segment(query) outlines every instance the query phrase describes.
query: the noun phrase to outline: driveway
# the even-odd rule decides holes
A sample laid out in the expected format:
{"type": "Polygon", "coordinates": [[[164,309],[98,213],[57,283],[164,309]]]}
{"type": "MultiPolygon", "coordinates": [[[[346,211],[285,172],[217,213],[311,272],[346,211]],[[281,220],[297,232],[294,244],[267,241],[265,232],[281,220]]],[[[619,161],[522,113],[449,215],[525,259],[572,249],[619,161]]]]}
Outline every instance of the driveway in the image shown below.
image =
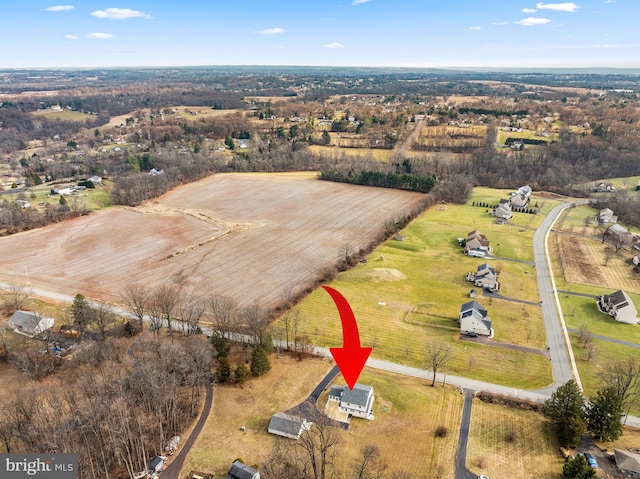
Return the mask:
{"type": "Polygon", "coordinates": [[[464,401],[463,411],[456,455],[455,464],[455,479],[475,479],[478,477],[466,468],[466,463],[467,447],[471,416],[472,402],[474,394],[473,391],[467,389],[463,389],[464,401]]]}

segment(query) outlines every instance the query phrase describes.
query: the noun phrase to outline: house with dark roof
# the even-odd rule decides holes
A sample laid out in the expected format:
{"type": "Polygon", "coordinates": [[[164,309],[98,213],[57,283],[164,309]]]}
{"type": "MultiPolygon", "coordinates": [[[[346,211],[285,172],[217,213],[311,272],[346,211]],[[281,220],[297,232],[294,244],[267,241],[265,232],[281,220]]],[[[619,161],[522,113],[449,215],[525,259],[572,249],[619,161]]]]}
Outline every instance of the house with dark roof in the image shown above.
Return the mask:
{"type": "Polygon", "coordinates": [[[260,473],[255,469],[251,467],[246,465],[239,460],[235,460],[232,464],[226,476],[226,479],[260,479],[260,473]]]}
{"type": "Polygon", "coordinates": [[[38,335],[54,326],[54,319],[49,317],[43,316],[35,312],[17,310],[11,317],[8,322],[9,326],[18,332],[24,333],[31,336],[38,335]]]}
{"type": "Polygon", "coordinates": [[[269,424],[268,429],[269,433],[293,439],[299,439],[303,431],[308,431],[311,427],[312,423],[300,417],[278,412],[273,415],[269,424]]]}
{"type": "Polygon", "coordinates": [[[338,411],[353,416],[371,420],[374,420],[373,408],[373,404],[375,397],[373,387],[356,383],[353,389],[349,389],[348,386],[341,387],[339,386],[333,386],[329,393],[329,400],[339,403],[338,411]]]}
{"type": "Polygon", "coordinates": [[[498,291],[500,288],[500,284],[497,280],[497,274],[494,268],[487,263],[485,263],[477,267],[477,272],[470,272],[467,274],[466,281],[473,282],[476,287],[480,287],[492,291],[498,291]]]}
{"type": "Polygon", "coordinates": [[[493,331],[490,318],[489,319],[487,310],[478,303],[477,301],[473,300],[462,305],[460,309],[460,328],[462,333],[473,333],[490,337],[493,337],[493,331]]]}
{"type": "Polygon", "coordinates": [[[608,295],[601,295],[597,303],[599,310],[612,316],[618,321],[629,324],[637,324],[640,320],[637,316],[637,310],[630,297],[623,291],[620,290],[608,295]]]}
{"type": "Polygon", "coordinates": [[[147,468],[150,475],[154,477],[160,472],[161,472],[167,458],[164,456],[159,456],[157,455],[152,457],[148,464],[147,468]]]}

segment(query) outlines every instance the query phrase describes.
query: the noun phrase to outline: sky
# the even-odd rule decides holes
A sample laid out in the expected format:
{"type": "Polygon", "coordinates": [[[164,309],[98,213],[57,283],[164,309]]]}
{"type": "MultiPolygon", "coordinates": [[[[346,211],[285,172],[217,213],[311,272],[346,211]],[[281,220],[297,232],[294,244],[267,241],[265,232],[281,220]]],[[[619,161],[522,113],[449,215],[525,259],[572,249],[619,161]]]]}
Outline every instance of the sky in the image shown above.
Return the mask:
{"type": "Polygon", "coordinates": [[[574,2],[537,2],[533,0],[328,0],[176,0],[64,0],[60,3],[38,0],[0,0],[0,68],[110,67],[213,65],[289,65],[407,67],[431,68],[436,67],[574,68],[583,67],[640,68],[640,5],[637,0],[578,0],[574,2]]]}

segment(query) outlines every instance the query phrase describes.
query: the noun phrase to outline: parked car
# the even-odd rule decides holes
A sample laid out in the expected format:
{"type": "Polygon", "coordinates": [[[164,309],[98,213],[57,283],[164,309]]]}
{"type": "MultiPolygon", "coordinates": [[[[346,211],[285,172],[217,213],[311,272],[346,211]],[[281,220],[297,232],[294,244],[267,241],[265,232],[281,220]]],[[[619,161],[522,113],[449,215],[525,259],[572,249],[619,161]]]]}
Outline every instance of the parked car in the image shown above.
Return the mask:
{"type": "Polygon", "coordinates": [[[491,479],[487,476],[485,475],[482,475],[478,476],[478,479],[491,479]]]}
{"type": "Polygon", "coordinates": [[[591,454],[587,453],[585,453],[584,456],[589,466],[594,469],[598,469],[598,465],[596,460],[591,454]]]}
{"type": "Polygon", "coordinates": [[[474,338],[478,337],[478,334],[475,332],[470,331],[466,331],[464,334],[468,337],[470,337],[474,338]]]}

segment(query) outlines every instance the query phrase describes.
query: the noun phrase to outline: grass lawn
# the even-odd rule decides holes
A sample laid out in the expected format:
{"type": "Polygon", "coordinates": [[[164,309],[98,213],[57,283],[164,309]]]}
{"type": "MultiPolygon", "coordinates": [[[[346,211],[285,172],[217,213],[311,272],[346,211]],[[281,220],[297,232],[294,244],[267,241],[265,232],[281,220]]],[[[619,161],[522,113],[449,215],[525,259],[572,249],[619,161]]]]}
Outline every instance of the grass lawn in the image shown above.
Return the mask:
{"type": "Polygon", "coordinates": [[[544,479],[561,479],[563,461],[553,429],[539,413],[508,408],[474,399],[472,410],[467,456],[467,468],[476,473],[498,478],[523,479],[537,478],[544,479]]]}
{"type": "Polygon", "coordinates": [[[65,109],[61,111],[47,110],[37,110],[31,114],[38,116],[43,116],[49,119],[56,119],[70,121],[83,121],[87,119],[92,119],[96,118],[96,115],[88,114],[77,111],[67,110],[65,109]]]}
{"type": "Polygon", "coordinates": [[[348,157],[371,157],[376,160],[383,162],[388,162],[394,150],[388,149],[356,148],[342,148],[334,146],[309,145],[309,150],[319,155],[326,156],[340,156],[344,154],[348,157]]]}
{"type": "MultiPolygon", "coordinates": [[[[467,301],[471,284],[465,281],[466,273],[474,270],[485,260],[464,256],[455,239],[476,228],[485,233],[492,243],[495,255],[529,261],[533,259],[532,241],[533,231],[507,225],[497,225],[484,209],[461,205],[435,205],[403,230],[404,241],[387,240],[369,256],[369,261],[341,274],[331,285],[345,295],[356,315],[363,344],[374,346],[373,357],[425,368],[425,345],[428,340],[437,339],[451,343],[452,359],[449,365],[449,373],[521,388],[539,388],[551,382],[548,360],[541,356],[458,340],[459,328],[456,320],[461,304],[467,301]],[[528,367],[524,370],[518,366],[526,362],[528,367]]],[[[510,302],[479,297],[478,301],[488,309],[496,333],[495,342],[506,342],[539,349],[545,349],[544,328],[539,308],[510,302]]],[[[334,347],[342,344],[342,331],[336,308],[325,291],[319,288],[297,305],[303,319],[298,330],[310,336],[313,343],[322,346],[334,347]]],[[[529,265],[503,260],[490,260],[500,271],[503,295],[535,302],[539,301],[535,269],[529,265]]],[[[502,195],[485,190],[480,195],[502,195]]]]}
{"type": "MultiPolygon", "coordinates": [[[[376,396],[374,407],[375,420],[354,419],[347,431],[342,431],[335,461],[336,478],[352,478],[351,466],[362,446],[373,443],[378,446],[391,471],[405,469],[414,473],[414,477],[430,477],[453,478],[453,467],[462,408],[462,396],[452,388],[430,387],[420,380],[365,370],[358,381],[373,386],[376,396]],[[434,432],[438,426],[445,426],[449,432],[445,438],[436,438],[434,432]]],[[[250,380],[241,387],[221,386],[216,388],[213,408],[206,425],[190,453],[183,469],[185,474],[192,470],[214,473],[217,478],[223,476],[234,459],[241,458],[249,464],[260,465],[270,452],[276,437],[267,433],[268,423],[273,413],[286,410],[304,399],[331,367],[329,361],[316,359],[299,362],[285,356],[278,359],[271,355],[272,370],[266,376],[250,380]],[[239,431],[244,424],[246,432],[239,431]]],[[[344,384],[339,375],[337,383],[344,384]]]]}
{"type": "MultiPolygon", "coordinates": [[[[502,129],[498,129],[497,134],[497,141],[498,145],[504,145],[507,138],[514,137],[512,138],[528,139],[539,140],[543,140],[549,143],[558,137],[558,134],[551,133],[551,137],[538,136],[532,131],[528,130],[524,130],[520,132],[504,131],[502,129]]],[[[530,147],[530,145],[525,145],[525,148],[530,147]]]]}

